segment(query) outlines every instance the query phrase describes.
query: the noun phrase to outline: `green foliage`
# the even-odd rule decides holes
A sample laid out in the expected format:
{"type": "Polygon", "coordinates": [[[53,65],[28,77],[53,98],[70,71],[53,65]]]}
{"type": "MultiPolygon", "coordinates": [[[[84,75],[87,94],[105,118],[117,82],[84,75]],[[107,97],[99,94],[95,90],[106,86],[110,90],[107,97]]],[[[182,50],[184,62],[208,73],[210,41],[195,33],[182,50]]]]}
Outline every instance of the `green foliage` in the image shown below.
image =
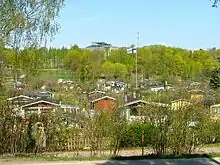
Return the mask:
{"type": "Polygon", "coordinates": [[[212,72],[210,82],[210,86],[214,89],[216,89],[220,87],[220,69],[218,69],[220,68],[216,69],[213,71],[212,72]]]}
{"type": "Polygon", "coordinates": [[[120,49],[113,51],[109,57],[108,55],[107,61],[114,63],[120,63],[127,67],[128,72],[132,72],[134,70],[135,62],[135,57],[132,55],[128,55],[126,51],[126,49],[120,49]]]}
{"type": "MultiPolygon", "coordinates": [[[[66,71],[71,72],[71,77],[82,82],[88,81],[93,82],[98,78],[104,76],[109,79],[118,79],[123,80],[130,79],[131,83],[134,78],[136,61],[135,63],[135,56],[128,54],[124,48],[120,48],[117,50],[112,51],[111,55],[105,59],[104,52],[102,51],[93,51],[82,49],[75,45],[69,49],[65,48],[58,49],[54,48],[42,48],[32,47],[26,48],[22,51],[14,51],[10,49],[4,49],[2,56],[4,59],[4,65],[10,68],[16,68],[17,70],[21,69],[26,75],[37,75],[38,78],[40,72],[45,69],[57,70],[57,75],[59,70],[65,69],[66,71]]],[[[154,45],[150,46],[146,46],[139,49],[138,60],[138,74],[142,75],[146,78],[156,77],[162,80],[168,80],[172,81],[179,80],[191,80],[198,81],[208,79],[213,70],[219,66],[219,50],[217,49],[207,50],[209,51],[201,50],[191,51],[184,49],[169,47],[158,45],[154,45]]]]}
{"type": "Polygon", "coordinates": [[[82,81],[82,82],[94,79],[98,75],[100,75],[100,65],[103,58],[104,57],[100,55],[100,52],[92,52],[88,50],[82,50],[75,46],[68,50],[67,54],[64,59],[63,58],[65,68],[72,71],[73,72],[75,72],[78,79],[82,81]]]}
{"type": "Polygon", "coordinates": [[[19,48],[22,46],[35,44],[39,44],[43,41],[49,36],[54,35],[57,31],[59,26],[55,20],[64,4],[64,0],[52,0],[54,1],[46,0],[37,1],[33,0],[20,0],[18,1],[2,1],[0,4],[0,13],[2,16],[0,19],[0,45],[6,46],[4,45],[10,46],[14,48],[19,48]]]}
{"type": "Polygon", "coordinates": [[[163,106],[155,104],[150,104],[143,107],[139,109],[139,113],[142,117],[141,122],[146,123],[152,126],[150,142],[150,146],[153,148],[155,153],[159,155],[174,154],[174,155],[185,154],[192,154],[197,147],[205,144],[218,135],[214,133],[215,131],[210,129],[211,127],[214,128],[210,114],[210,109],[206,107],[199,103],[195,103],[195,102],[187,105],[182,104],[175,110],[166,105],[163,106]]]}
{"type": "Polygon", "coordinates": [[[186,153],[192,153],[199,145],[207,143],[213,134],[214,132],[210,131],[211,122],[209,114],[209,109],[206,108],[201,105],[195,104],[196,105],[191,105],[186,108],[181,108],[177,111],[172,113],[172,122],[171,127],[173,130],[170,134],[170,140],[169,144],[170,144],[174,155],[176,155],[186,153]],[[194,121],[198,122],[195,126],[190,126],[190,121],[194,121]]]}
{"type": "Polygon", "coordinates": [[[142,141],[142,131],[144,131],[144,146],[151,146],[151,142],[152,138],[153,128],[152,126],[148,124],[136,123],[132,123],[128,125],[127,125],[124,131],[123,132],[123,137],[120,144],[122,148],[126,148],[141,147],[143,146],[142,141]]]}
{"type": "Polygon", "coordinates": [[[212,7],[218,7],[219,0],[209,0],[214,2],[213,3],[212,7]]]}
{"type": "Polygon", "coordinates": [[[113,63],[106,61],[108,62],[103,63],[102,66],[102,71],[104,75],[108,78],[114,77],[115,78],[124,79],[125,77],[128,73],[127,67],[123,64],[119,63],[113,63]]]}

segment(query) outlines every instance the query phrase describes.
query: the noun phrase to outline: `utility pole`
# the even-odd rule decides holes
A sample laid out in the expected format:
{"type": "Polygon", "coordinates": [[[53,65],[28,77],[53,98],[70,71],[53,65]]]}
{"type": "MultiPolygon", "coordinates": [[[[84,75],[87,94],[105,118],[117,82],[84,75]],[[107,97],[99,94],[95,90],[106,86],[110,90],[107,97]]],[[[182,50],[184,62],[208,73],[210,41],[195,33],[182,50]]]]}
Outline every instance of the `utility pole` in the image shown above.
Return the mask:
{"type": "Polygon", "coordinates": [[[138,54],[139,40],[139,32],[137,32],[137,40],[136,53],[136,91],[138,88],[138,65],[137,67],[138,63],[138,54]]]}

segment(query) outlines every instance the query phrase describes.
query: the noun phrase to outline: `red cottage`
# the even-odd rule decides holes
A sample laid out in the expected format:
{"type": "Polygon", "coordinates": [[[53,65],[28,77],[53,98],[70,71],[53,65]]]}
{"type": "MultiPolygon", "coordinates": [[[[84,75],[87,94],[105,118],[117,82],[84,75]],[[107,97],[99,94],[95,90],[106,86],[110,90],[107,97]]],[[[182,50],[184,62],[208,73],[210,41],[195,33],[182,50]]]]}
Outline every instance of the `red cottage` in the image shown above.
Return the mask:
{"type": "Polygon", "coordinates": [[[116,100],[115,98],[108,96],[105,96],[101,97],[92,101],[91,104],[92,107],[91,108],[95,110],[107,111],[111,111],[115,109],[117,105],[116,100]]]}

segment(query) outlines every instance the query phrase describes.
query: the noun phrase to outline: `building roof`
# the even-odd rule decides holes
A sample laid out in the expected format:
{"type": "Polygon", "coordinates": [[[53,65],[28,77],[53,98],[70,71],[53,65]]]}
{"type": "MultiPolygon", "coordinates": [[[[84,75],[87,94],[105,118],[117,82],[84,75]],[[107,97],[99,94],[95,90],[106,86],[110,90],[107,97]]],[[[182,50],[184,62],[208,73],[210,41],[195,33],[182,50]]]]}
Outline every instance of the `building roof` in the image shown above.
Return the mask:
{"type": "Polygon", "coordinates": [[[211,107],[219,107],[220,105],[220,104],[213,104],[215,105],[211,105],[211,107]]]}
{"type": "Polygon", "coordinates": [[[115,98],[108,96],[105,96],[98,98],[90,102],[96,102],[100,100],[106,99],[117,100],[115,98]]]}
{"type": "Polygon", "coordinates": [[[128,102],[125,104],[123,105],[125,106],[129,106],[134,104],[141,103],[147,104],[147,102],[142,100],[134,100],[130,102],[128,102]]]}
{"type": "Polygon", "coordinates": [[[96,90],[94,91],[93,91],[89,93],[88,92],[89,101],[92,101],[105,96],[105,92],[97,90],[96,90]]]}
{"type": "Polygon", "coordinates": [[[205,99],[203,103],[205,105],[209,106],[216,105],[216,102],[213,100],[211,100],[205,99]]]}
{"type": "Polygon", "coordinates": [[[51,91],[41,90],[40,91],[32,92],[25,92],[24,95],[29,97],[36,98],[41,97],[45,97],[43,96],[47,97],[53,94],[51,91]]]}
{"type": "Polygon", "coordinates": [[[109,45],[110,46],[112,44],[108,44],[105,42],[93,42],[93,44],[100,45],[109,45]]]}
{"type": "Polygon", "coordinates": [[[104,42],[93,42],[92,44],[86,47],[86,49],[97,49],[110,48],[112,47],[112,45],[104,42]]]}
{"type": "Polygon", "coordinates": [[[53,94],[54,93],[48,90],[41,90],[36,93],[41,94],[45,94],[45,93],[49,94],[53,94]]]}
{"type": "Polygon", "coordinates": [[[57,106],[61,105],[58,103],[61,103],[57,100],[47,99],[44,98],[44,99],[39,98],[41,99],[35,100],[34,100],[26,104],[21,106],[22,108],[25,107],[39,103],[45,103],[57,106]]]}
{"type": "MultiPolygon", "coordinates": [[[[151,85],[148,87],[153,88],[164,88],[166,86],[164,85],[151,85]]],[[[167,86],[168,86],[168,85],[167,84],[167,86]]]]}
{"type": "Polygon", "coordinates": [[[9,98],[6,100],[11,101],[18,98],[27,98],[25,99],[35,100],[33,98],[25,95],[18,95],[20,96],[16,96],[11,98],[9,98]]]}
{"type": "Polygon", "coordinates": [[[168,104],[153,102],[149,102],[142,100],[136,100],[134,101],[129,102],[125,104],[124,105],[124,106],[128,106],[139,103],[147,104],[155,106],[165,107],[170,106],[168,104]]]}
{"type": "Polygon", "coordinates": [[[87,93],[90,95],[96,93],[105,94],[105,92],[97,90],[87,93]]]}

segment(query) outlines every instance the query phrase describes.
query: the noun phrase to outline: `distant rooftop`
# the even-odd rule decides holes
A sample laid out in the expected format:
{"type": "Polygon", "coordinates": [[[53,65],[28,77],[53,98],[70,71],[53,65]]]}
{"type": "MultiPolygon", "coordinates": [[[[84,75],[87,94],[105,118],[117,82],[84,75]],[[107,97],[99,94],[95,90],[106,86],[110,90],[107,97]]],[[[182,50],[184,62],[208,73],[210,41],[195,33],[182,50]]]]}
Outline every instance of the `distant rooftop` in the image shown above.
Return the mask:
{"type": "Polygon", "coordinates": [[[93,43],[85,48],[88,49],[92,49],[90,50],[97,49],[111,48],[115,48],[117,47],[113,46],[112,45],[105,42],[91,42],[93,43]]]}

